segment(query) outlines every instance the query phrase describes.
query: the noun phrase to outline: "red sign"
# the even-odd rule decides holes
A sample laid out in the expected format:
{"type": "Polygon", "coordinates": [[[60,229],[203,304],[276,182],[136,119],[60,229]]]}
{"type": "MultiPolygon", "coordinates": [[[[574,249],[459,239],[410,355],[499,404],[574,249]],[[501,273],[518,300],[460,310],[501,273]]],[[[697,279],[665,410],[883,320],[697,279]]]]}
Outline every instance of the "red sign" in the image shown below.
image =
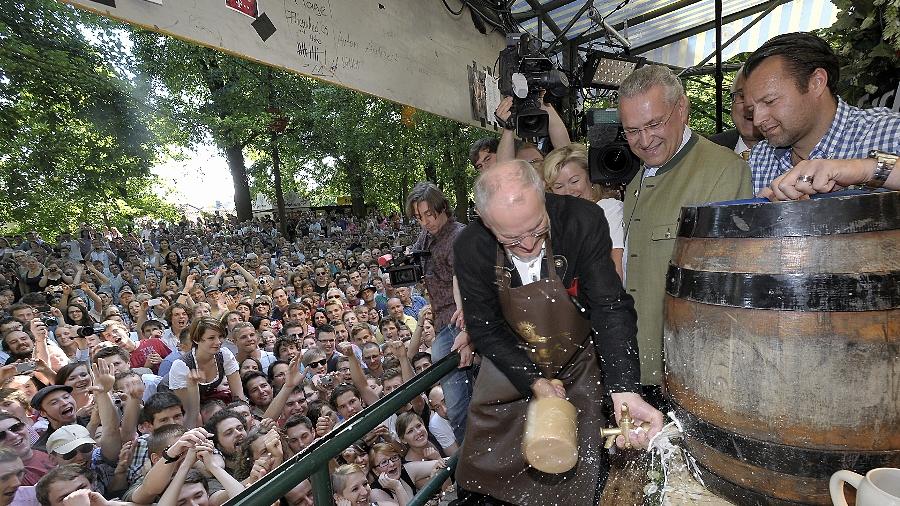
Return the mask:
{"type": "Polygon", "coordinates": [[[254,18],[258,18],[257,0],[226,0],[226,5],[227,7],[237,11],[254,18]]]}

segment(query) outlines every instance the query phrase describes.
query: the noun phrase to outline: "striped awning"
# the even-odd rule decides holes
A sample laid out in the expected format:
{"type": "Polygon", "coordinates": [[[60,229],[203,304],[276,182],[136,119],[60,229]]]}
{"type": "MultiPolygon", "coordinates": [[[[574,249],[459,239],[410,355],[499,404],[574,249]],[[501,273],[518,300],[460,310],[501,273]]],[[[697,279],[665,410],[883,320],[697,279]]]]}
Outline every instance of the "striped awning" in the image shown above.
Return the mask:
{"type": "MultiPolygon", "coordinates": [[[[631,54],[641,55],[651,61],[682,67],[693,66],[715,51],[714,0],[660,2],[655,0],[632,0],[616,11],[622,0],[593,0],[593,7],[611,25],[628,38],[632,47],[631,54]]],[[[739,53],[754,50],[771,37],[779,34],[796,31],[808,31],[830,26],[836,21],[837,9],[829,0],[774,0],[778,6],[729,46],[723,49],[723,59],[727,59],[739,53]]],[[[566,2],[555,0],[516,0],[511,9],[513,15],[518,17],[523,28],[549,42],[557,37],[559,31],[569,24],[589,0],[573,0],[566,2]],[[549,12],[543,12],[546,6],[552,8],[549,12]],[[550,19],[552,26],[545,21],[550,19]]],[[[755,0],[723,0],[723,26],[722,40],[727,41],[774,3],[755,0]]],[[[611,45],[602,28],[584,11],[565,35],[566,39],[573,41],[583,49],[594,48],[607,51],[622,51],[611,45]]]]}

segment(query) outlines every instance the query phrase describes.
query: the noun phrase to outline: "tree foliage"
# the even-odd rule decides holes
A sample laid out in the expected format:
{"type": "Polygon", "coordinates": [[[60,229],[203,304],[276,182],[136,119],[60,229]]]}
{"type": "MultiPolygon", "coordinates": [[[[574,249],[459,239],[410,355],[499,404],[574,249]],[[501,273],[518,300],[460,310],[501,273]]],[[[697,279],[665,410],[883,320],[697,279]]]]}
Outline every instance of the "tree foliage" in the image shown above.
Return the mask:
{"type": "Polygon", "coordinates": [[[17,0],[6,4],[0,12],[0,200],[0,219],[11,229],[32,229],[49,234],[74,228],[83,220],[120,226],[145,213],[163,217],[173,210],[153,194],[150,168],[156,156],[156,130],[162,126],[155,123],[154,116],[135,96],[136,88],[119,69],[123,57],[112,25],[98,18],[56,3],[37,0],[17,0]]]}
{"type": "MultiPolygon", "coordinates": [[[[871,97],[879,97],[888,92],[895,91],[900,81],[900,0],[864,0],[860,1],[840,0],[832,0],[839,9],[836,23],[822,33],[837,49],[842,61],[841,76],[841,94],[849,103],[856,103],[861,99],[865,102],[872,102],[871,97]]],[[[900,103],[898,97],[893,98],[900,103]]]]}

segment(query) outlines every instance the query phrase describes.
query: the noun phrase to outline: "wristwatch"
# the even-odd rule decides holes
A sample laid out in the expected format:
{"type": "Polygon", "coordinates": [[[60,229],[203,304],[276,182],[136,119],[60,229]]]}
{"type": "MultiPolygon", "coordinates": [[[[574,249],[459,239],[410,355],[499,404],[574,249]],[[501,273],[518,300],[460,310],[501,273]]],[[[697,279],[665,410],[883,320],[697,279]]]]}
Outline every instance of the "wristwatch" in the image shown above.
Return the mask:
{"type": "Polygon", "coordinates": [[[882,151],[876,149],[869,152],[868,157],[876,160],[876,165],[871,179],[864,184],[865,187],[873,189],[881,188],[890,175],[900,156],[890,153],[882,151]]]}
{"type": "Polygon", "coordinates": [[[170,447],[165,449],[162,454],[162,457],[165,462],[169,464],[173,463],[179,460],[180,456],[173,457],[168,454],[168,449],[172,447],[170,447]]]}

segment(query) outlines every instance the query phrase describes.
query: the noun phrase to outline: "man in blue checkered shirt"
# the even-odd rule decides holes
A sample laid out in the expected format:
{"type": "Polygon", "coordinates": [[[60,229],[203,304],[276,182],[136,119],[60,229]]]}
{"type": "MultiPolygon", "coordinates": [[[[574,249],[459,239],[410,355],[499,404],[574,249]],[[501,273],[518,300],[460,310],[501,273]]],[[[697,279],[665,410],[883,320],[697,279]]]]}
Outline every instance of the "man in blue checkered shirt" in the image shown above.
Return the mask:
{"type": "Polygon", "coordinates": [[[885,108],[860,109],[847,104],[835,92],[840,72],[838,59],[826,42],[815,35],[800,32],[776,36],[765,43],[751,55],[744,67],[745,82],[744,89],[745,100],[753,115],[753,121],[765,138],[754,147],[750,157],[754,190],[757,194],[778,200],[798,198],[803,195],[832,191],[853,184],[891,187],[898,175],[890,173],[898,161],[890,156],[900,154],[900,114],[885,108]],[[885,158],[867,158],[872,150],[884,152],[885,158]]]}

